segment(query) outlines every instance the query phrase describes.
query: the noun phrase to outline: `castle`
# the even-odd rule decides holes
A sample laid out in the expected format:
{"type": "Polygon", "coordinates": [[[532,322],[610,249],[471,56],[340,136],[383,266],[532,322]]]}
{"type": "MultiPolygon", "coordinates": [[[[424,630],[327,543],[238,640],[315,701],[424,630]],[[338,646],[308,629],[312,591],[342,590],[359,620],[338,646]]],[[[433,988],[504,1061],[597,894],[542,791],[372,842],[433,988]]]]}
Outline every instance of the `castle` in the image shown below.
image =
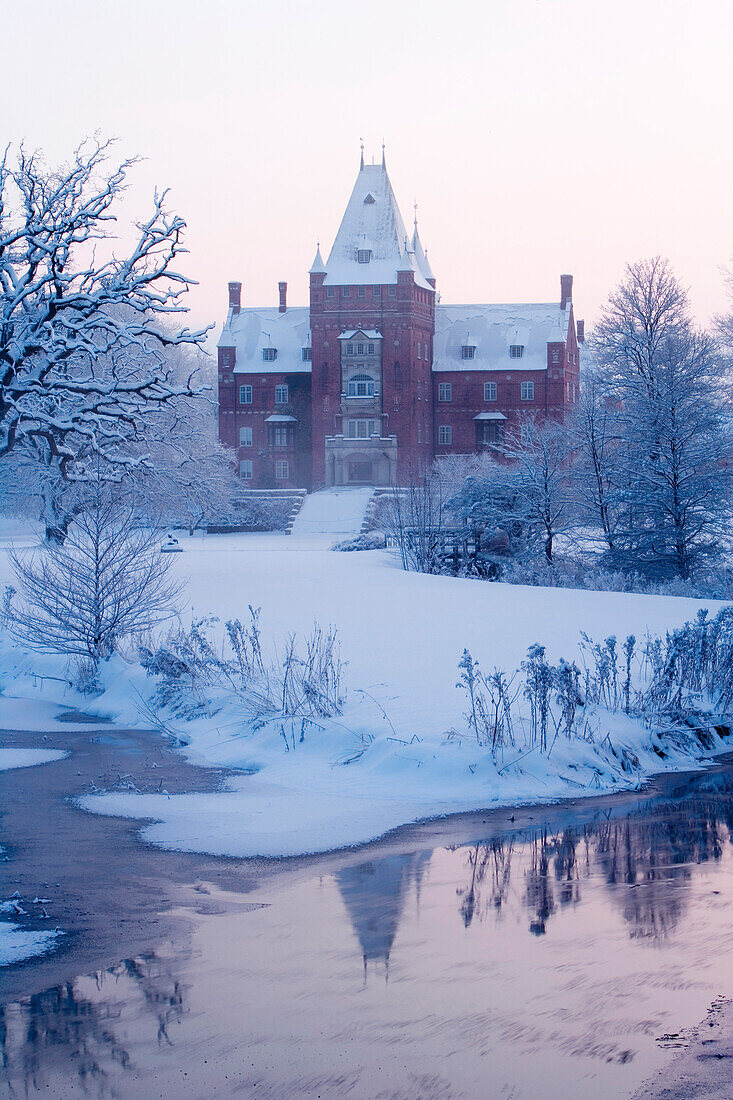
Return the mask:
{"type": "Polygon", "coordinates": [[[363,151],[357,179],[326,263],[318,247],[310,273],[310,307],[287,307],[287,283],[279,283],[279,304],[273,308],[242,307],[240,282],[229,282],[229,309],[218,345],[219,430],[221,442],[237,452],[239,476],[253,488],[319,488],[324,486],[403,485],[438,457],[497,449],[524,414],[558,419],[577,402],[579,390],[579,344],[583,339],[583,321],[573,321],[572,275],[561,275],[559,301],[539,304],[439,305],[436,281],[415,224],[411,236],[406,230],[388,176],[383,154],[381,164],[364,164],[363,151]]]}

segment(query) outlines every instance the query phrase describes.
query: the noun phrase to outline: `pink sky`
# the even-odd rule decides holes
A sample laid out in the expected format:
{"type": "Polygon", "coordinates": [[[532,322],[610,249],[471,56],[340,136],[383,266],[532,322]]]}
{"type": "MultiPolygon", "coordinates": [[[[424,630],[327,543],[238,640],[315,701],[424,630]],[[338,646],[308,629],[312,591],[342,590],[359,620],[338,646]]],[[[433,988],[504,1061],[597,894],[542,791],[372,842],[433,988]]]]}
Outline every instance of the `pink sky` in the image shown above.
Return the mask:
{"type": "Polygon", "coordinates": [[[121,3],[89,0],[0,0],[3,84],[0,118],[2,138],[44,149],[50,164],[66,159],[79,138],[95,131],[119,137],[118,155],[138,153],[147,159],[135,170],[125,214],[143,217],[154,185],[171,187],[171,205],[189,221],[187,272],[200,282],[190,297],[193,323],[222,322],[228,279],[243,281],[245,305],[276,303],[278,279],[288,280],[290,304],[307,302],[307,274],[319,236],[326,256],[352,186],[363,136],[368,157],[379,156],[384,136],[391,179],[407,223],[417,197],[421,230],[444,302],[545,301],[558,297],[561,270],[574,273],[576,313],[591,321],[627,261],[661,252],[669,257],[690,291],[700,321],[728,306],[720,270],[732,257],[733,104],[730,69],[733,52],[733,18],[728,0],[453,0],[244,0],[125,0],[121,3]]]}

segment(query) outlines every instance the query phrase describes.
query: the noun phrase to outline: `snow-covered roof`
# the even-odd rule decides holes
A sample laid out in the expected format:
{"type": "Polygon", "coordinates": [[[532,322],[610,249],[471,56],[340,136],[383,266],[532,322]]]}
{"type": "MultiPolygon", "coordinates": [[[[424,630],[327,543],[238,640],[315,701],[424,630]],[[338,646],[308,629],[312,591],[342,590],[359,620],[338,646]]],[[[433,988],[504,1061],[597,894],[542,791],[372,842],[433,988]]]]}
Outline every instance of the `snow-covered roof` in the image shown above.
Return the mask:
{"type": "Polygon", "coordinates": [[[505,415],[499,412],[481,412],[472,418],[475,420],[500,420],[502,421],[508,419],[505,415]]]}
{"type": "Polygon", "coordinates": [[[291,415],[283,414],[272,414],[265,418],[265,423],[293,423],[297,422],[297,418],[291,415]]]}
{"type": "MultiPolygon", "coordinates": [[[[325,267],[326,271],[325,285],[356,285],[396,283],[398,270],[413,270],[416,284],[426,289],[433,289],[428,280],[432,276],[421,246],[416,252],[411,245],[385,166],[379,165],[362,165],[325,267]],[[371,252],[371,260],[365,263],[358,262],[359,250],[371,252]]],[[[317,255],[313,270],[319,271],[317,255]]]]}
{"type": "Polygon", "coordinates": [[[267,308],[243,308],[237,315],[230,309],[217,346],[236,348],[235,372],[246,374],[287,373],[311,373],[311,360],[303,360],[303,348],[311,348],[309,311],[308,307],[289,308],[282,314],[277,307],[267,308]],[[263,361],[264,348],[276,348],[278,357],[272,361],[263,361]]]}
{"type": "Polygon", "coordinates": [[[436,309],[436,328],[434,340],[433,371],[544,370],[547,366],[547,343],[565,343],[570,321],[570,305],[563,311],[558,303],[535,304],[439,305],[436,309]],[[510,358],[511,345],[520,345],[524,348],[521,358],[510,358]],[[475,346],[474,358],[463,358],[462,346],[475,346]]]}
{"type": "Polygon", "coordinates": [[[359,334],[370,340],[380,340],[383,338],[381,333],[376,330],[353,329],[343,331],[338,338],[340,340],[344,340],[351,339],[359,334]]]}

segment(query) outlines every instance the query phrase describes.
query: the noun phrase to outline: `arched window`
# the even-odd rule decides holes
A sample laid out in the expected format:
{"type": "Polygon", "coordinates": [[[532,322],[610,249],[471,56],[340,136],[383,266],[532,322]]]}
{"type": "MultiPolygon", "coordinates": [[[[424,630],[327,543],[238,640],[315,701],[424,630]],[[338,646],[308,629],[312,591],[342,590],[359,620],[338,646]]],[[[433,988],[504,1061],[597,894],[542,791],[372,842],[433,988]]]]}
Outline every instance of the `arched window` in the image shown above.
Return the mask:
{"type": "Polygon", "coordinates": [[[375,389],[375,381],[371,376],[364,374],[357,374],[348,381],[348,388],[347,392],[349,397],[373,397],[375,389]]]}

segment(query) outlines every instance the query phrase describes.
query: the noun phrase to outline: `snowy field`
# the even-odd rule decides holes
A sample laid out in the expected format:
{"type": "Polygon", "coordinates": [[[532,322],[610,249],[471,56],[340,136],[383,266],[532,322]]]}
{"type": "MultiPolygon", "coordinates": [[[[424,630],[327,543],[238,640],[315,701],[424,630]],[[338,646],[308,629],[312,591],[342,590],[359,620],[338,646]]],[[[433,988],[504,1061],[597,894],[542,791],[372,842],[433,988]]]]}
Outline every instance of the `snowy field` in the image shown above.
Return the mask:
{"type": "MultiPolygon", "coordinates": [[[[288,633],[308,634],[314,623],[338,628],[348,691],[343,717],[325,722],[289,751],[274,724],[253,733],[247,715],[227,703],[212,718],[189,721],[164,715],[165,724],[189,744],[184,751],[196,762],[244,768],[254,773],[232,777],[224,793],[173,796],[119,793],[85,797],[86,809],[154,821],[143,829],[145,838],[166,847],[233,855],[293,855],[366,842],[401,824],[432,816],[523,801],[542,801],[627,788],[657,770],[694,765],[689,753],[672,751],[663,763],[651,748],[648,731],[622,714],[595,713],[594,743],[558,738],[550,757],[508,746],[495,764],[467,727],[465,695],[456,686],[462,652],[467,647],[487,674],[496,666],[512,674],[534,641],[546,645],[550,661],[579,659],[578,643],[581,631],[596,639],[663,632],[693,618],[701,605],[717,611],[717,604],[680,598],[522,587],[402,572],[391,552],[334,553],[325,549],[331,537],[314,530],[292,535],[184,535],[173,568],[188,581],[183,624],[193,616],[218,615],[221,635],[225,618],[248,618],[248,604],[261,608],[262,637],[281,648],[288,633]],[[609,732],[617,749],[629,748],[640,760],[635,774],[622,771],[612,754],[596,748],[609,732]]],[[[18,675],[35,663],[6,652],[5,695],[50,701],[109,716],[119,723],[150,727],[153,681],[139,668],[115,658],[104,669],[105,694],[96,699],[80,698],[53,681],[18,675]]],[[[51,674],[63,672],[63,661],[42,657],[51,674]]]]}

